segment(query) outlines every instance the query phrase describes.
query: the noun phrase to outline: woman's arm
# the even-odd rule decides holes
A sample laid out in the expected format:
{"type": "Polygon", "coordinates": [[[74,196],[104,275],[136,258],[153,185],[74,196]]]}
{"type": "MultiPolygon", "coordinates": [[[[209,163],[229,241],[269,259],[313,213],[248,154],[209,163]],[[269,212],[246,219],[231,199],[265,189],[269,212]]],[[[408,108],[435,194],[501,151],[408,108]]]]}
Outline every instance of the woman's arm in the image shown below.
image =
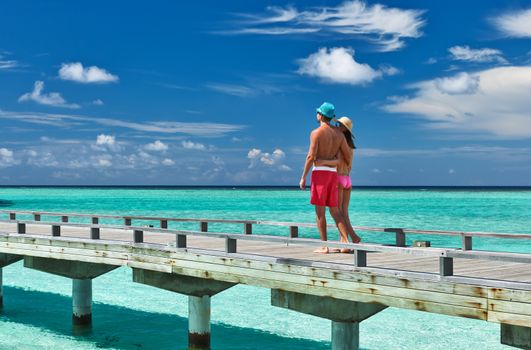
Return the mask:
{"type": "Polygon", "coordinates": [[[314,163],[315,166],[322,166],[337,167],[339,164],[339,159],[323,160],[325,159],[317,159],[314,163]]]}

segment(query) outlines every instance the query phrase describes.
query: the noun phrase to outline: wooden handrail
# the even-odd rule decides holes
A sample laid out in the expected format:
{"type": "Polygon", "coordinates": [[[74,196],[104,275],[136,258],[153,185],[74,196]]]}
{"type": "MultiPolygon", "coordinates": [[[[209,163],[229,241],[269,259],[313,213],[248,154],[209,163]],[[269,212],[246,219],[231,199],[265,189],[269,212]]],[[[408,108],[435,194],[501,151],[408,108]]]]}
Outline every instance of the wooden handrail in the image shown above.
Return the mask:
{"type": "MultiPolygon", "coordinates": [[[[70,217],[86,217],[95,218],[122,219],[152,221],[158,221],[166,223],[170,221],[177,222],[217,223],[234,224],[244,224],[245,229],[249,231],[249,225],[279,226],[292,227],[299,227],[316,228],[316,223],[298,222],[280,222],[260,220],[219,219],[203,218],[182,218],[160,217],[145,216],[125,215],[87,214],[83,213],[64,213],[54,212],[32,211],[0,210],[0,213],[13,214],[21,214],[37,216],[40,220],[40,216],[55,216],[60,217],[63,222],[70,217]]],[[[472,232],[460,231],[438,230],[425,230],[409,228],[400,228],[404,233],[411,234],[437,235],[454,236],[460,237],[464,236],[469,237],[485,237],[507,239],[516,239],[531,240],[531,234],[525,233],[520,234],[512,233],[490,232],[472,232]]],[[[372,227],[366,226],[354,226],[354,230],[374,232],[395,232],[395,228],[372,227]]],[[[334,225],[328,225],[329,228],[334,228],[334,225]]]]}

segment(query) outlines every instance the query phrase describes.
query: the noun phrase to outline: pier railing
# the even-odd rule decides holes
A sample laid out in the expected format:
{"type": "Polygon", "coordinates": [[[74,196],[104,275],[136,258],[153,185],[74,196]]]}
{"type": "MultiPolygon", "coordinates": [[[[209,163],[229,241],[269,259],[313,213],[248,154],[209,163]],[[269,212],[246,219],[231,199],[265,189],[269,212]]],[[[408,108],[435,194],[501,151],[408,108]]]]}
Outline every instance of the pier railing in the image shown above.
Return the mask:
{"type": "MultiPolygon", "coordinates": [[[[315,223],[285,222],[281,222],[258,220],[221,219],[199,218],[182,218],[150,216],[89,214],[81,213],[66,213],[35,211],[18,211],[0,210],[0,214],[7,214],[9,217],[9,221],[16,221],[19,215],[28,215],[33,216],[33,220],[37,222],[41,221],[41,216],[56,217],[63,223],[68,223],[71,218],[90,218],[93,225],[98,225],[101,219],[109,219],[122,220],[125,226],[133,226],[133,220],[138,221],[149,221],[158,222],[161,229],[168,229],[168,222],[194,222],[199,223],[199,232],[208,232],[208,223],[238,224],[243,225],[243,234],[252,234],[254,225],[289,227],[289,237],[294,239],[298,237],[300,227],[313,228],[317,227],[315,223]]],[[[385,227],[354,226],[354,230],[374,232],[390,233],[395,235],[395,245],[398,247],[406,247],[406,235],[436,235],[460,237],[462,250],[473,250],[473,237],[484,238],[515,239],[519,240],[531,241],[531,233],[527,234],[506,233],[496,232],[472,232],[441,230],[427,230],[408,228],[385,227]]],[[[334,225],[328,225],[329,229],[335,227],[334,225]]]]}
{"type": "MultiPolygon", "coordinates": [[[[217,238],[225,240],[225,254],[238,254],[238,241],[251,241],[272,242],[285,245],[323,246],[323,242],[317,239],[305,238],[298,238],[298,227],[316,227],[316,224],[306,223],[280,222],[249,220],[234,220],[187,218],[177,218],[142,216],[103,215],[91,214],[21,211],[4,211],[0,212],[8,215],[8,219],[0,222],[16,223],[17,234],[26,234],[26,225],[48,225],[51,229],[51,235],[56,237],[61,236],[62,227],[67,226],[74,227],[87,228],[91,239],[100,239],[100,229],[115,229],[132,231],[131,243],[144,243],[144,233],[162,233],[175,235],[175,248],[180,249],[188,249],[187,238],[193,236],[217,238]],[[286,226],[290,228],[289,233],[286,237],[267,235],[252,235],[252,225],[286,226]],[[208,232],[208,223],[244,224],[244,233],[208,232]],[[167,224],[172,221],[177,222],[199,222],[199,231],[170,229],[167,224]],[[133,220],[148,221],[160,221],[160,227],[135,226],[133,220]],[[99,222],[101,218],[123,220],[123,225],[103,224],[99,222]],[[72,217],[91,218],[91,224],[68,222],[72,217]],[[20,220],[19,215],[32,215],[34,220],[20,220]],[[60,218],[56,221],[42,221],[42,216],[60,218]]],[[[487,260],[516,263],[531,263],[531,254],[521,253],[481,251],[472,251],[472,237],[489,237],[519,239],[531,241],[531,234],[508,234],[484,232],[467,232],[397,228],[355,227],[359,230],[394,233],[396,237],[396,246],[379,244],[363,243],[359,244],[341,243],[328,241],[326,245],[331,248],[348,249],[353,251],[353,265],[357,268],[367,268],[367,253],[376,252],[383,252],[414,256],[435,257],[439,258],[439,276],[446,277],[454,275],[453,258],[487,260]],[[405,234],[432,234],[454,236],[461,236],[463,244],[462,249],[429,247],[425,248],[406,247],[405,240],[405,234]]]]}

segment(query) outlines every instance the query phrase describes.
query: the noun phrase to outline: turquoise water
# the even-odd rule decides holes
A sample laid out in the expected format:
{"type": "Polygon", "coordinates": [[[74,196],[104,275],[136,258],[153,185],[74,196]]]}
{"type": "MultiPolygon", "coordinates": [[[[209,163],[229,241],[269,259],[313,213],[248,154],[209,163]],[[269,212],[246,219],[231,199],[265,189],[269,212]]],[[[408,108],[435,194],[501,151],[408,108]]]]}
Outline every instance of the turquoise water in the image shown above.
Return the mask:
{"type": "MultiPolygon", "coordinates": [[[[71,280],[24,268],[18,263],[4,268],[4,310],[0,317],[0,349],[185,349],[187,333],[187,298],[181,295],[133,283],[130,270],[123,267],[94,280],[93,334],[82,337],[71,335],[71,280]]],[[[0,188],[0,208],[7,209],[95,213],[111,213],[185,217],[222,218],[313,222],[313,208],[308,203],[308,193],[296,190],[156,189],[0,188]]],[[[528,233],[531,214],[531,191],[445,190],[357,190],[352,193],[351,217],[354,224],[370,226],[528,233]]],[[[330,321],[271,307],[269,290],[245,286],[236,286],[214,297],[212,301],[212,342],[215,349],[329,349],[330,321]]],[[[361,323],[361,348],[367,349],[511,349],[499,344],[499,326],[491,323],[390,308],[361,323]]],[[[474,241],[474,248],[531,252],[531,247],[523,241],[504,241],[483,239],[474,241]]],[[[394,236],[361,232],[364,241],[392,242],[394,236]]],[[[285,227],[254,227],[253,232],[268,234],[287,234],[285,227]]],[[[433,236],[424,236],[435,245],[458,245],[459,241],[433,236]]],[[[209,230],[242,232],[242,226],[210,225],[209,230]]],[[[318,238],[318,233],[312,229],[301,230],[301,236],[318,238]]],[[[171,224],[176,228],[196,228],[196,224],[171,224]]],[[[330,231],[330,238],[335,238],[335,232],[330,231]]]]}

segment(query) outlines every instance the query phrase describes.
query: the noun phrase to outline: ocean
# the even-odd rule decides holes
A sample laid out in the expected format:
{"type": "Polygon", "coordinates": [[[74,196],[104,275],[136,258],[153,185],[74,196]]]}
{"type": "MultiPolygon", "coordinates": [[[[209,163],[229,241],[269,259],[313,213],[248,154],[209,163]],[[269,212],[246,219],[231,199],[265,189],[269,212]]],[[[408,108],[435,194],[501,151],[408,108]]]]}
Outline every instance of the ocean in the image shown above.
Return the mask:
{"type": "MultiPolygon", "coordinates": [[[[4,309],[0,316],[0,349],[185,349],[187,342],[187,297],[178,294],[134,283],[129,268],[120,268],[95,279],[93,283],[93,329],[90,335],[73,336],[71,325],[71,283],[68,279],[24,268],[20,262],[4,268],[4,309]]],[[[309,222],[314,222],[313,208],[309,203],[309,192],[290,188],[136,188],[0,187],[0,209],[9,209],[108,214],[119,214],[309,222]]],[[[445,188],[362,188],[353,190],[350,212],[353,225],[366,226],[528,233],[531,214],[531,189],[445,188]]],[[[330,321],[270,306],[270,290],[240,285],[224,291],[212,298],[212,349],[329,349],[330,321]]],[[[389,308],[360,324],[360,347],[366,349],[512,349],[500,344],[498,324],[402,309],[389,308]]],[[[474,248],[520,252],[531,252],[531,246],[523,241],[474,239],[474,248]]],[[[359,232],[365,242],[393,243],[393,236],[377,233],[359,232]]],[[[459,246],[457,239],[425,235],[434,245],[459,246]]],[[[286,235],[286,228],[257,226],[252,233],[286,235]]],[[[242,226],[210,225],[209,229],[229,232],[242,232],[242,226]]],[[[171,223],[169,228],[197,229],[197,224],[171,223]]],[[[316,229],[301,229],[300,236],[319,238],[316,229]]],[[[330,240],[335,237],[335,231],[329,231],[330,240]]]]}

